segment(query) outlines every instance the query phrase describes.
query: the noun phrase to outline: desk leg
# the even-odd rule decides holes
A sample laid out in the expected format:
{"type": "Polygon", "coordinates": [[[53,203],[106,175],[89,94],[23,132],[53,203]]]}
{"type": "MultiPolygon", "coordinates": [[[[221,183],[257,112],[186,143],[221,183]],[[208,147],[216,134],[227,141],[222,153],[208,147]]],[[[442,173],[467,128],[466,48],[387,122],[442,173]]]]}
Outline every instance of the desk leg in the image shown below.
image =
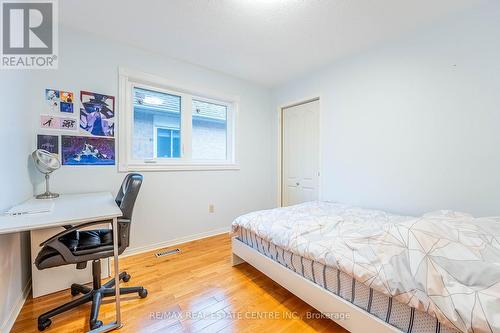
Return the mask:
{"type": "Polygon", "coordinates": [[[119,266],[119,257],[118,259],[119,252],[118,245],[119,241],[118,228],[118,222],[117,218],[113,218],[113,223],[114,257],[114,268],[115,282],[115,286],[116,318],[116,323],[118,328],[122,326],[121,320],[120,301],[120,287],[119,273],[120,275],[119,266]]]}
{"type": "Polygon", "coordinates": [[[113,323],[105,325],[97,329],[91,331],[88,333],[106,332],[118,329],[122,326],[121,320],[120,303],[120,284],[119,275],[120,271],[119,271],[118,248],[118,219],[114,217],[112,224],[113,235],[114,245],[114,269],[115,287],[115,291],[116,317],[116,321],[113,323]]]}

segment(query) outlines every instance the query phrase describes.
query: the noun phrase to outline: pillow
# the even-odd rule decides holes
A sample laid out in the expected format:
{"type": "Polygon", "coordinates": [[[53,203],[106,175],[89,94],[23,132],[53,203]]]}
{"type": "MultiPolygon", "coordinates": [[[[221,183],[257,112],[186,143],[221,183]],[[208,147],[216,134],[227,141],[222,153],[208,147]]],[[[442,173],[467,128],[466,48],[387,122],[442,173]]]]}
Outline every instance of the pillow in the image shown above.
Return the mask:
{"type": "Polygon", "coordinates": [[[440,210],[438,211],[430,212],[423,215],[422,216],[422,217],[431,218],[458,218],[473,219],[474,217],[470,214],[462,212],[455,211],[449,210],[440,210]]]}

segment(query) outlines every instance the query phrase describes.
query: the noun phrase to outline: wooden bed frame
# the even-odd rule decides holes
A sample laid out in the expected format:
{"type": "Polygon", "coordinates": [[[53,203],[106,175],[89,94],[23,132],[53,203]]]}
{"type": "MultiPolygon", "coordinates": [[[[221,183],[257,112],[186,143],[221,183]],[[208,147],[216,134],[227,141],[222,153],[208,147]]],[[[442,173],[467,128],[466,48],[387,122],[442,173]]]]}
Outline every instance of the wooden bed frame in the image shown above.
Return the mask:
{"type": "Polygon", "coordinates": [[[246,262],[254,267],[301,299],[352,333],[401,333],[401,331],[358,307],[281,265],[281,264],[267,257],[239,240],[235,236],[232,239],[232,265],[234,266],[246,262]],[[336,320],[331,316],[336,313],[348,313],[350,318],[336,320]]]}

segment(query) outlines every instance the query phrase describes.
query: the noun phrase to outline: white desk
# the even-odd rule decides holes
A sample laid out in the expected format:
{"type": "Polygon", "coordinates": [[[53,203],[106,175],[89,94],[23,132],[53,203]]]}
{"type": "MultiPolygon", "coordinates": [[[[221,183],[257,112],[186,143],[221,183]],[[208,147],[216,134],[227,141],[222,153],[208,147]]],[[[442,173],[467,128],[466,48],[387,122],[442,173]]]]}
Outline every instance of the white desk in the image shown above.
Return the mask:
{"type": "MultiPolygon", "coordinates": [[[[74,225],[90,222],[106,220],[112,220],[113,236],[114,240],[118,240],[118,225],[117,218],[122,216],[122,212],[116,204],[112,195],[109,193],[98,193],[63,195],[56,199],[51,199],[54,203],[53,209],[50,213],[30,214],[15,216],[0,216],[0,234],[5,234],[49,228],[71,224],[74,225]]],[[[116,295],[115,299],[116,307],[116,322],[107,324],[91,332],[107,332],[121,327],[119,280],[118,242],[114,241],[114,275],[117,282],[115,285],[116,295]]]]}

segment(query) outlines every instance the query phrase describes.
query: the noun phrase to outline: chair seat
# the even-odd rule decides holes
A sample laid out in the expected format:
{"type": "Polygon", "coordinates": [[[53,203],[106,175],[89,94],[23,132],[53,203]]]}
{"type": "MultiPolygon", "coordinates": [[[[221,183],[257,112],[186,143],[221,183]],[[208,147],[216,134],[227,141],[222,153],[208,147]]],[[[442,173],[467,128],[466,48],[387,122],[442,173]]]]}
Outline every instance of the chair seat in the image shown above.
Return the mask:
{"type": "MultiPolygon", "coordinates": [[[[93,230],[75,231],[61,238],[60,241],[67,246],[74,256],[90,254],[94,252],[100,252],[113,249],[113,237],[112,230],[108,229],[101,229],[97,230],[93,230]]],[[[49,246],[44,246],[35,260],[35,264],[39,270],[68,264],[59,252],[49,246]]]]}
{"type": "Polygon", "coordinates": [[[99,247],[105,245],[113,245],[113,237],[112,230],[108,229],[98,229],[100,230],[78,231],[78,239],[77,243],[72,246],[74,246],[71,250],[76,253],[80,251],[94,248],[99,247]]]}

